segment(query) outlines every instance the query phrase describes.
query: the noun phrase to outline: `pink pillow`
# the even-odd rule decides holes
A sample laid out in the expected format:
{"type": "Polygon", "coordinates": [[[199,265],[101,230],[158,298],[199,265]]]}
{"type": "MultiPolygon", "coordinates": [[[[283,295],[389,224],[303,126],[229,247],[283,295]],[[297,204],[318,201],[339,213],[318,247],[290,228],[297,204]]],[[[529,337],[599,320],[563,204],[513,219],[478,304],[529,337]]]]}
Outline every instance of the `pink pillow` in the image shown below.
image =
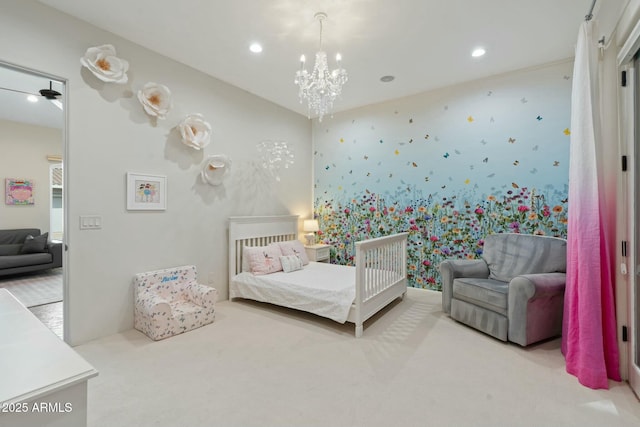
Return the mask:
{"type": "Polygon", "coordinates": [[[298,240],[293,240],[289,241],[279,242],[273,245],[279,245],[280,250],[284,256],[294,255],[299,257],[302,261],[303,265],[309,264],[309,259],[307,255],[303,244],[298,240]]]}
{"type": "Polygon", "coordinates": [[[247,258],[249,262],[250,270],[254,275],[261,275],[273,273],[278,271],[282,271],[282,266],[280,261],[280,257],[282,254],[279,247],[270,245],[271,246],[253,247],[244,247],[242,256],[247,258]]]}

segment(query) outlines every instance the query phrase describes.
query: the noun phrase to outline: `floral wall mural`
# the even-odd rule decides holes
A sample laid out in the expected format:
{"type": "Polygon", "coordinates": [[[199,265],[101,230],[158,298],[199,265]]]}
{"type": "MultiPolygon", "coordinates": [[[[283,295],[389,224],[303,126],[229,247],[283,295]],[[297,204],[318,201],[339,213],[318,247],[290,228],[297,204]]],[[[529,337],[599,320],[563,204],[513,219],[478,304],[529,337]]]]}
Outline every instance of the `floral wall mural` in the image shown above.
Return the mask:
{"type": "Polygon", "coordinates": [[[484,236],[491,233],[514,232],[566,237],[570,106],[572,62],[560,63],[483,80],[342,113],[314,127],[314,210],[320,225],[319,240],[332,245],[332,263],[354,264],[355,242],[368,238],[404,231],[409,232],[409,281],[411,286],[440,289],[437,265],[445,258],[473,258],[481,256],[484,236]]]}

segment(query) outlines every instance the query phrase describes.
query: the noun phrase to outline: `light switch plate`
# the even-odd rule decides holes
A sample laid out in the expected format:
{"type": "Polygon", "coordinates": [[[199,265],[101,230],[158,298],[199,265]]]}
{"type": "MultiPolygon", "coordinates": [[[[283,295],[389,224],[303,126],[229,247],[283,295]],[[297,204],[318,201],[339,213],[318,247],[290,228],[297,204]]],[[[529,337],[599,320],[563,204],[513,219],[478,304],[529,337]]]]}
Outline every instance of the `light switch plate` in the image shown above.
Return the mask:
{"type": "Polygon", "coordinates": [[[94,230],[102,228],[102,217],[98,215],[80,215],[80,230],[94,230]]]}

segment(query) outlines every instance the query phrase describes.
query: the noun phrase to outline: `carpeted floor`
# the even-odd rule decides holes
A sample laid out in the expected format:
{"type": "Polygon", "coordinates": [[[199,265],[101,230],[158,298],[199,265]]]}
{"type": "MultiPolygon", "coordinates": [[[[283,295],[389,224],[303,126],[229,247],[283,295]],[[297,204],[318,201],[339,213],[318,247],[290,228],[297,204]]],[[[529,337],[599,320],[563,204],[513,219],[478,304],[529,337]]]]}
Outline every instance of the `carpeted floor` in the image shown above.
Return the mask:
{"type": "Polygon", "coordinates": [[[440,293],[409,288],[406,298],[393,304],[365,324],[364,337],[355,339],[352,324],[342,325],[314,316],[273,306],[245,301],[218,302],[215,323],[156,343],[135,330],[113,335],[74,348],[100,371],[99,376],[89,381],[88,425],[92,427],[122,425],[142,427],[147,426],[296,426],[511,426],[640,426],[640,404],[627,384],[610,382],[611,390],[591,390],[579,384],[576,378],[566,373],[559,338],[526,348],[501,342],[458,323],[441,312],[440,293]]]}

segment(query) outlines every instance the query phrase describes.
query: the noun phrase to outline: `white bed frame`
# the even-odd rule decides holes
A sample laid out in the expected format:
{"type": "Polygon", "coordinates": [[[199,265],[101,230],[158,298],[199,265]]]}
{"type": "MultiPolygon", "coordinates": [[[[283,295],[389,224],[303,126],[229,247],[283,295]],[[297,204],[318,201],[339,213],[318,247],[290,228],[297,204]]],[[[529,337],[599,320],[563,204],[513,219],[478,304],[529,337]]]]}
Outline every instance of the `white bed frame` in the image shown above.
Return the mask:
{"type": "MultiPolygon", "coordinates": [[[[356,296],[346,321],[355,324],[355,336],[359,338],[363,333],[363,323],[372,316],[398,297],[403,298],[407,289],[407,232],[363,241],[356,243],[356,296]]],[[[232,278],[242,271],[242,251],[245,246],[264,246],[270,243],[298,239],[299,219],[294,215],[279,216],[229,217],[229,285],[231,286],[232,278]]]]}

